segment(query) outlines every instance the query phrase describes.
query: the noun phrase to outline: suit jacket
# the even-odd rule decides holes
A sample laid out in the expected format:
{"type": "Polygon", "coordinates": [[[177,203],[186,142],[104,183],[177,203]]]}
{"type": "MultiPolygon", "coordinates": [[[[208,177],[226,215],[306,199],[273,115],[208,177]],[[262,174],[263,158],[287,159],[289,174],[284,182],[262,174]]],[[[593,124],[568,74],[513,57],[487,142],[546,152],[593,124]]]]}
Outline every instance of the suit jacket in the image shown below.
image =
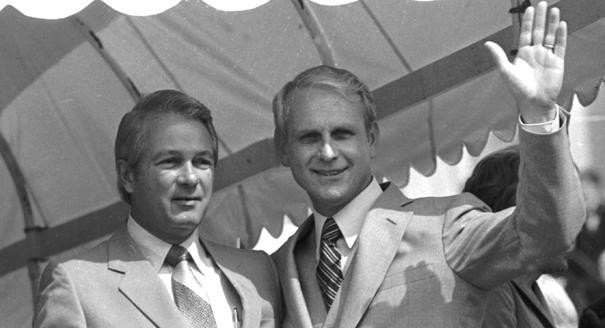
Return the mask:
{"type": "Polygon", "coordinates": [[[512,327],[527,328],[550,327],[556,327],[552,319],[550,311],[540,291],[534,291],[531,286],[536,282],[535,275],[531,277],[521,277],[508,282],[494,289],[489,296],[483,324],[484,328],[512,327]]]}
{"type": "MultiPolygon", "coordinates": [[[[34,315],[34,327],[187,327],[186,323],[157,274],[145,259],[128,233],[125,228],[115,233],[110,239],[74,258],[63,263],[50,263],[43,272],[39,287],[39,296],[34,315]]],[[[241,327],[273,327],[280,325],[282,300],[277,275],[269,256],[262,252],[237,249],[202,240],[202,244],[239,295],[243,310],[241,314],[241,327]]]]}
{"type": "Polygon", "coordinates": [[[585,215],[579,180],[571,158],[566,130],[563,128],[553,134],[545,135],[529,134],[521,129],[519,133],[521,160],[517,201],[518,207],[494,213],[484,204],[470,194],[435,198],[407,199],[396,186],[388,185],[367,214],[346,274],[329,313],[324,309],[315,275],[314,223],[312,217],[305,221],[296,232],[274,255],[287,308],[283,327],[481,327],[489,290],[513,278],[535,271],[548,259],[567,250],[582,226],[585,215]]]}

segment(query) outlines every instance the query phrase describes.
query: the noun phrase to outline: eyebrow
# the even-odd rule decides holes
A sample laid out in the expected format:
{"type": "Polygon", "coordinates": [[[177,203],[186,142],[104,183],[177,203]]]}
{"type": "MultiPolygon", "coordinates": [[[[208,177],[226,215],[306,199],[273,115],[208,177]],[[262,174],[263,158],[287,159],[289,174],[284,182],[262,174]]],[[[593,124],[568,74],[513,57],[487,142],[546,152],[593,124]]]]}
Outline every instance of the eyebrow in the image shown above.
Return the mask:
{"type": "Polygon", "coordinates": [[[302,136],[310,134],[321,134],[321,132],[316,129],[301,129],[303,130],[296,131],[295,137],[296,136],[302,136]]]}
{"type": "MultiPolygon", "coordinates": [[[[162,158],[160,157],[169,156],[174,156],[179,155],[179,157],[182,153],[181,151],[173,150],[164,150],[155,154],[152,158],[153,159],[162,158]]],[[[213,157],[213,151],[211,150],[204,150],[206,151],[202,151],[195,154],[196,158],[198,156],[206,156],[213,157]]]]}
{"type": "MultiPolygon", "coordinates": [[[[331,133],[342,131],[356,131],[356,126],[352,124],[344,124],[342,125],[335,126],[330,130],[330,134],[331,133]]],[[[309,134],[317,133],[321,134],[321,129],[313,128],[304,128],[297,131],[296,132],[295,136],[301,136],[309,134]]]]}

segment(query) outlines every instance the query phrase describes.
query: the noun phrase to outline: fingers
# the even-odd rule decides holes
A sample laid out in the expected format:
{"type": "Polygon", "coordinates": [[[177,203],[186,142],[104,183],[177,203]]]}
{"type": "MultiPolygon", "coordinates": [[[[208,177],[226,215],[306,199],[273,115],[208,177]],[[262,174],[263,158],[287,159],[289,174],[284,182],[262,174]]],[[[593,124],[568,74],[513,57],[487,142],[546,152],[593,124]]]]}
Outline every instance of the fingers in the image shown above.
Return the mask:
{"type": "Polygon", "coordinates": [[[560,14],[558,8],[552,8],[549,15],[548,22],[547,32],[543,42],[544,45],[554,45],[556,40],[555,41],[556,33],[558,32],[560,21],[560,14]]]}
{"type": "Polygon", "coordinates": [[[525,12],[522,18],[518,47],[520,48],[526,46],[531,46],[532,42],[532,34],[534,15],[534,7],[528,7],[525,12]]]}
{"type": "Polygon", "coordinates": [[[567,35],[567,26],[565,21],[561,22],[560,22],[558,27],[556,31],[556,36],[554,52],[558,57],[564,58],[565,53],[566,49],[567,35]]]}
{"type": "Polygon", "coordinates": [[[541,1],[535,7],[528,7],[523,15],[519,39],[519,48],[526,46],[530,46],[534,45],[543,46],[554,51],[557,56],[563,57],[565,53],[567,36],[567,27],[565,22],[560,21],[560,12],[558,8],[552,8],[549,13],[547,2],[541,1]]]}
{"type": "Polygon", "coordinates": [[[547,3],[541,0],[536,7],[535,12],[533,24],[533,28],[532,37],[533,45],[542,45],[544,38],[547,7],[547,3]]]}

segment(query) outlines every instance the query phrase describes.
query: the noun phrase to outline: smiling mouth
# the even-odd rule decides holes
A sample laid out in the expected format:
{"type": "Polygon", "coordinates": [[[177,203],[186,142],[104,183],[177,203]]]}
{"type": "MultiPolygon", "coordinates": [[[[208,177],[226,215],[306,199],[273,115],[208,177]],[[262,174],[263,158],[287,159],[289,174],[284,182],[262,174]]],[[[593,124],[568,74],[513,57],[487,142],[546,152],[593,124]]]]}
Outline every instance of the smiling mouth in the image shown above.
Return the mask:
{"type": "Polygon", "coordinates": [[[172,201],[183,204],[189,204],[201,201],[201,198],[199,197],[176,197],[172,199],[174,200],[172,201]]]}
{"type": "Polygon", "coordinates": [[[321,176],[325,176],[328,177],[332,176],[336,176],[345,171],[347,169],[345,168],[341,169],[333,170],[311,170],[315,173],[321,176]]]}

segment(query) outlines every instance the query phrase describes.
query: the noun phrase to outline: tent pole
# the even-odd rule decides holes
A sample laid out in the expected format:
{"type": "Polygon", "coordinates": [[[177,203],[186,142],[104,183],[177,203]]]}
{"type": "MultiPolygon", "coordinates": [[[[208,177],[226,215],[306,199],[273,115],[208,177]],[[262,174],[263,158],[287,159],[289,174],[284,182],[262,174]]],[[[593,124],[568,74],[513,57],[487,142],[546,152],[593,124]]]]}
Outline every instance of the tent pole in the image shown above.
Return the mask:
{"type": "Polygon", "coordinates": [[[101,41],[96,35],[93,30],[88,27],[83,21],[76,16],[70,20],[73,24],[81,33],[111,68],[135,101],[135,102],[139,100],[141,96],[139,91],[123,69],[119,65],[105,50],[101,41]]]}
{"type": "MultiPolygon", "coordinates": [[[[163,61],[154,49],[150,45],[145,36],[127,15],[126,20],[129,25],[135,32],[151,55],[158,63],[162,69],[164,73],[174,85],[177,90],[184,91],[182,84],[178,81],[174,75],[167,67],[163,61]]],[[[220,147],[223,147],[227,152],[230,156],[232,152],[222,138],[217,136],[218,142],[220,147]]],[[[127,78],[127,81],[130,82],[131,80],[127,78]]]]}
{"type": "Polygon", "coordinates": [[[334,54],[330,44],[326,37],[326,35],[315,14],[312,10],[307,0],[291,0],[303,22],[318,52],[322,64],[333,66],[335,66],[334,54]]]}
{"type": "Polygon", "coordinates": [[[26,237],[26,241],[25,245],[28,252],[27,268],[31,284],[32,299],[35,305],[37,297],[37,283],[40,273],[40,268],[39,264],[42,260],[39,256],[38,237],[38,233],[47,227],[36,226],[33,216],[33,212],[30,200],[26,188],[27,183],[23,174],[12,152],[8,143],[0,132],[0,153],[12,177],[22,210],[23,217],[25,226],[24,230],[26,237]]]}
{"type": "Polygon", "coordinates": [[[360,0],[359,2],[375,25],[377,27],[387,43],[388,43],[391,49],[397,57],[406,70],[410,72],[413,71],[411,64],[407,61],[401,52],[397,47],[395,43],[384,27],[377,18],[369,7],[364,0],[360,0]]]}

